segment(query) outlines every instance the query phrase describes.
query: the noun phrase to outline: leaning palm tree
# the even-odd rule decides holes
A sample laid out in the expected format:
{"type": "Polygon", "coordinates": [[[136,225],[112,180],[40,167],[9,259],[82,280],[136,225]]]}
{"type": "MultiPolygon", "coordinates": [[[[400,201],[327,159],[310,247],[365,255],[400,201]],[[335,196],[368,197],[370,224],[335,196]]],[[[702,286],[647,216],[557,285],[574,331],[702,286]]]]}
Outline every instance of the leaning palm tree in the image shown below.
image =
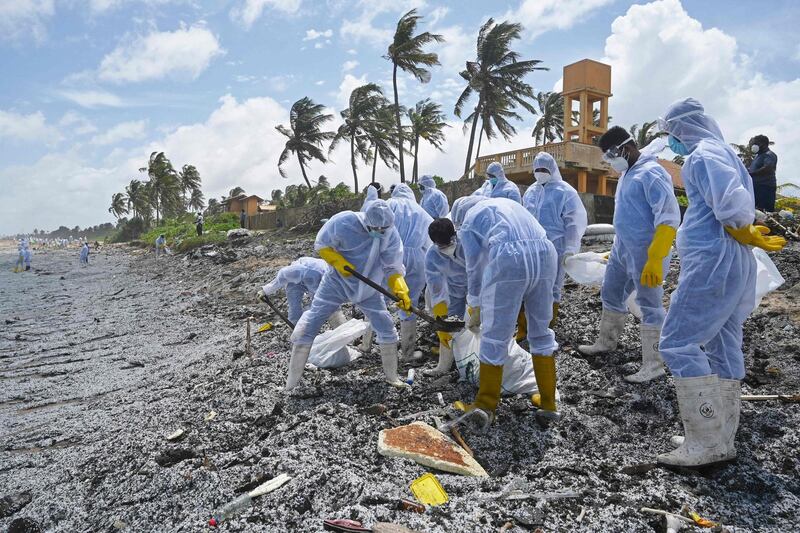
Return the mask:
{"type": "Polygon", "coordinates": [[[199,188],[193,189],[190,197],[188,201],[187,207],[195,211],[199,211],[203,209],[205,204],[204,200],[204,196],[202,192],[199,188]]]}
{"type": "Polygon", "coordinates": [[[632,125],[629,130],[630,135],[635,141],[637,145],[640,149],[650,144],[654,140],[668,134],[665,132],[659,131],[655,128],[657,121],[644,121],[641,126],[637,124],[632,125]]]}
{"type": "Polygon", "coordinates": [[[428,83],[431,78],[430,71],[425,68],[440,64],[436,53],[424,52],[423,47],[431,43],[442,43],[444,39],[442,35],[425,32],[414,35],[418,23],[422,16],[418,15],[416,9],[412,9],[401,17],[397,25],[393,40],[384,58],[392,62],[393,66],[393,89],[394,93],[395,129],[397,137],[397,151],[399,155],[399,162],[401,182],[405,182],[403,155],[404,144],[397,84],[397,74],[398,68],[412,75],[422,83],[428,83]]]}
{"type": "Polygon", "coordinates": [[[445,138],[443,131],[445,127],[449,127],[440,105],[427,98],[416,103],[415,107],[407,110],[407,115],[410,123],[409,140],[414,159],[412,170],[412,182],[416,183],[419,177],[418,170],[418,151],[421,139],[426,141],[440,151],[445,138]]]}
{"type": "Polygon", "coordinates": [[[398,158],[394,144],[396,137],[394,110],[393,106],[388,105],[388,101],[384,101],[383,107],[376,110],[375,114],[365,123],[364,131],[370,147],[370,156],[372,160],[372,181],[375,181],[377,162],[379,158],[389,168],[396,171],[398,168],[398,158]]]}
{"type": "Polygon", "coordinates": [[[193,195],[195,190],[199,190],[201,183],[201,178],[195,166],[191,165],[184,165],[179,173],[180,186],[181,186],[184,204],[188,204],[187,193],[191,191],[193,195]]]}
{"type": "Polygon", "coordinates": [[[180,202],[180,180],[170,161],[163,152],[152,152],[146,167],[140,168],[140,172],[146,172],[149,178],[147,185],[150,201],[156,213],[156,225],[158,225],[161,215],[175,213],[180,202]]]}
{"type": "Polygon", "coordinates": [[[221,209],[220,201],[215,198],[209,198],[208,203],[205,213],[209,215],[218,213],[221,209]]]}
{"type": "MultiPolygon", "coordinates": [[[[481,121],[481,129],[479,133],[475,159],[479,158],[482,138],[485,135],[488,141],[496,137],[498,133],[507,141],[516,134],[516,130],[509,120],[521,120],[521,116],[512,110],[513,106],[504,95],[499,94],[487,97],[486,103],[482,108],[480,113],[481,121]]],[[[472,123],[475,115],[478,111],[476,110],[465,119],[464,126],[464,132],[472,123]]]]}
{"type": "Polygon", "coordinates": [[[349,107],[340,113],[344,122],[338,129],[331,142],[329,149],[329,155],[341,141],[347,139],[350,144],[350,156],[354,182],[354,190],[359,190],[356,159],[359,158],[366,162],[370,161],[369,141],[366,129],[369,123],[385,105],[385,99],[379,86],[373,83],[369,83],[353,90],[349,99],[349,107]]]}
{"type": "Polygon", "coordinates": [[[314,158],[325,164],[327,160],[321,148],[323,142],[328,143],[336,133],[320,131],[321,125],[333,119],[332,115],[323,113],[324,105],[314,103],[310,98],[304,97],[293,104],[290,113],[290,124],[288,129],[282,125],[275,126],[277,130],[287,138],[284,148],[279,157],[278,166],[281,176],[287,178],[283,165],[289,157],[290,153],[294,153],[298,160],[303,177],[309,189],[313,188],[306,174],[306,165],[314,158]]]}
{"type": "Polygon", "coordinates": [[[125,191],[127,198],[127,209],[133,214],[134,218],[138,217],[149,221],[151,214],[151,209],[145,184],[139,180],[133,179],[126,188],[125,191]]]}
{"type": "Polygon", "coordinates": [[[545,144],[563,139],[564,126],[563,115],[563,98],[559,92],[539,92],[536,97],[536,101],[538,106],[539,116],[534,126],[532,133],[536,145],[545,144]]]}
{"type": "Polygon", "coordinates": [[[128,213],[128,210],[126,206],[127,199],[123,193],[116,193],[112,195],[112,200],[108,212],[115,216],[118,221],[121,217],[121,216],[128,213]]]}
{"type": "Polygon", "coordinates": [[[544,67],[539,67],[540,60],[519,61],[520,54],[510,49],[511,42],[519,38],[522,28],[521,24],[505,22],[497,23],[491,18],[481,28],[478,35],[476,61],[466,63],[466,69],[459,74],[468,84],[456,102],[454,112],[460,118],[465,105],[474,93],[478,95],[478,101],[474,109],[465,167],[465,174],[469,171],[478,119],[482,116],[484,106],[513,110],[518,105],[535,114],[536,110],[527,100],[535,98],[532,87],[523,80],[530,73],[537,70],[549,70],[544,67]],[[490,99],[504,98],[506,102],[492,103],[490,99]]]}

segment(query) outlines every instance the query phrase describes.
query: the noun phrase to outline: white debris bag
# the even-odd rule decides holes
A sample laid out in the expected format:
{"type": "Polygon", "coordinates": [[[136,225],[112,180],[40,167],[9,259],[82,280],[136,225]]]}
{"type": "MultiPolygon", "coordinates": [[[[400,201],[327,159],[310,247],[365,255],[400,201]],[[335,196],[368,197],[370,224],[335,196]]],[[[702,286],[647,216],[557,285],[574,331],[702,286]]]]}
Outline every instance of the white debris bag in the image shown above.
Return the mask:
{"type": "Polygon", "coordinates": [[[603,254],[595,252],[583,252],[567,257],[565,261],[565,271],[573,280],[582,285],[597,286],[601,286],[608,261],[603,254]]]}
{"type": "MultiPolygon", "coordinates": [[[[533,370],[531,355],[511,339],[509,354],[503,368],[502,393],[507,394],[531,394],[538,391],[535,376],[533,370]]],[[[480,347],[480,335],[466,329],[453,335],[452,346],[454,358],[459,374],[460,381],[467,381],[477,386],[479,382],[479,372],[480,362],[478,354],[480,347]]]]}
{"type": "Polygon", "coordinates": [[[336,328],[322,333],[315,338],[309,355],[308,364],[318,368],[337,368],[349,364],[360,356],[360,352],[348,345],[365,334],[370,327],[367,321],[356,319],[351,319],[336,328]]]}
{"type": "Polygon", "coordinates": [[[611,224],[603,224],[599,223],[597,224],[592,224],[588,225],[584,233],[585,236],[610,235],[615,235],[615,227],[611,224]]]}
{"type": "Polygon", "coordinates": [[[757,272],[755,298],[753,311],[759,306],[764,296],[780,287],[785,281],[774,263],[765,251],[760,248],[753,247],[752,251],[757,263],[757,272]]]}

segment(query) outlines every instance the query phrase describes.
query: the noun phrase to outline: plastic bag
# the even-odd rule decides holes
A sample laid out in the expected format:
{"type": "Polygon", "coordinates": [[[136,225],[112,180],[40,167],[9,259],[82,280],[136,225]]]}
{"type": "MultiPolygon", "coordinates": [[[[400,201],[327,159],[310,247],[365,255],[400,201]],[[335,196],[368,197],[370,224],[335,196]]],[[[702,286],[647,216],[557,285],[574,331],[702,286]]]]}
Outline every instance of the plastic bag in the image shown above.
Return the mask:
{"type": "MultiPolygon", "coordinates": [[[[538,390],[533,370],[531,355],[523,349],[512,339],[509,351],[509,355],[504,365],[502,388],[504,394],[532,394],[538,390]]],[[[480,336],[467,329],[453,336],[452,347],[454,357],[460,380],[469,382],[477,386],[479,382],[479,369],[480,361],[478,355],[480,344],[480,336]]]]}
{"type": "Polygon", "coordinates": [[[611,224],[605,224],[600,223],[596,224],[592,224],[588,225],[584,233],[584,236],[611,235],[615,235],[615,227],[611,224]]]}
{"type": "Polygon", "coordinates": [[[584,285],[595,286],[601,286],[603,280],[608,260],[602,254],[594,252],[584,252],[567,257],[565,261],[565,271],[576,282],[584,285]]]}
{"type": "Polygon", "coordinates": [[[760,248],[753,247],[752,251],[757,263],[757,272],[754,310],[760,305],[761,301],[765,295],[781,286],[785,281],[775,265],[766,252],[760,248]]]}
{"type": "Polygon", "coordinates": [[[319,368],[337,368],[349,364],[361,355],[359,351],[347,345],[363,335],[370,328],[367,321],[355,319],[351,319],[334,329],[324,332],[316,337],[310,352],[308,363],[319,368]]]}

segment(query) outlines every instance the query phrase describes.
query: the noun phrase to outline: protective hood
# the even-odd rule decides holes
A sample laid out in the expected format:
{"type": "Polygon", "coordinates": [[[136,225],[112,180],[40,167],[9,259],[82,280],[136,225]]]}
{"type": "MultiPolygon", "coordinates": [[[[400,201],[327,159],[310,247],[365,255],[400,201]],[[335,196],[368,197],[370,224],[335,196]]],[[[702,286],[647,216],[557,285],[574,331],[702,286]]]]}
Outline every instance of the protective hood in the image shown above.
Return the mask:
{"type": "Polygon", "coordinates": [[[563,179],[558,168],[558,166],[554,158],[549,154],[545,152],[539,152],[535,157],[532,167],[534,171],[539,168],[546,168],[550,173],[551,177],[548,182],[552,182],[563,181],[563,179]]]}
{"type": "Polygon", "coordinates": [[[500,163],[495,161],[489,164],[486,170],[487,179],[490,179],[492,177],[496,177],[499,182],[508,180],[507,179],[504,172],[503,166],[500,163]]]}
{"type": "Polygon", "coordinates": [[[391,197],[395,199],[402,199],[411,201],[416,203],[416,199],[412,190],[409,186],[404,183],[402,183],[395,186],[392,192],[391,197]]]}
{"type": "Polygon", "coordinates": [[[676,102],[669,106],[663,118],[660,122],[662,128],[683,143],[690,152],[694,150],[698,143],[705,139],[712,139],[724,143],[724,138],[719,126],[715,120],[704,112],[704,108],[700,102],[693,98],[686,98],[676,102]]]}
{"type": "Polygon", "coordinates": [[[451,209],[451,218],[456,230],[460,227],[466,217],[467,214],[470,209],[477,204],[488,199],[484,196],[480,196],[470,195],[472,196],[467,196],[456,199],[451,209]]]}
{"type": "Polygon", "coordinates": [[[365,216],[365,221],[368,226],[384,228],[392,226],[394,223],[394,214],[386,202],[377,198],[366,207],[365,216]]]}

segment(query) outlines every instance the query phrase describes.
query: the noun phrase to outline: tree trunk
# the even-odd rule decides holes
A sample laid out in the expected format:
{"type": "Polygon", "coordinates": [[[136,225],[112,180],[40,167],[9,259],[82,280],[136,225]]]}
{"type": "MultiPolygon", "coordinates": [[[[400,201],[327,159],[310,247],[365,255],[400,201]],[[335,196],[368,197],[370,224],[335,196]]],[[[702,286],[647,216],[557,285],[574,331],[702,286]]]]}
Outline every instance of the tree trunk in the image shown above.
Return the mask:
{"type": "Polygon", "coordinates": [[[373,159],[372,178],[372,182],[375,182],[376,168],[377,161],[378,157],[377,150],[377,143],[373,143],[373,159]]]}
{"type": "Polygon", "coordinates": [[[353,132],[351,135],[350,147],[351,149],[351,164],[353,172],[354,182],[354,191],[357,195],[359,193],[358,180],[356,168],[355,153],[354,141],[355,135],[353,132]]]}
{"type": "Polygon", "coordinates": [[[481,145],[483,133],[484,133],[484,127],[482,122],[481,130],[480,131],[475,158],[476,160],[479,158],[480,154],[481,145]]]}
{"type": "Polygon", "coordinates": [[[420,138],[418,134],[415,139],[414,152],[413,179],[412,177],[414,183],[418,183],[419,178],[418,173],[418,151],[420,138]]]}
{"type": "Polygon", "coordinates": [[[482,95],[480,95],[479,100],[476,106],[473,121],[471,128],[470,138],[468,146],[468,150],[466,159],[465,164],[464,175],[466,176],[470,168],[472,160],[472,150],[474,142],[474,138],[477,125],[478,118],[479,118],[482,105],[482,95]]]}
{"type": "Polygon", "coordinates": [[[400,177],[401,183],[405,182],[403,153],[404,149],[403,142],[403,135],[400,116],[399,102],[397,86],[397,67],[396,63],[393,63],[393,82],[394,98],[396,122],[399,153],[399,159],[400,177]]]}
{"type": "Polygon", "coordinates": [[[309,189],[309,191],[312,187],[308,178],[307,177],[306,171],[304,165],[298,154],[298,160],[302,173],[304,179],[309,189]]]}

